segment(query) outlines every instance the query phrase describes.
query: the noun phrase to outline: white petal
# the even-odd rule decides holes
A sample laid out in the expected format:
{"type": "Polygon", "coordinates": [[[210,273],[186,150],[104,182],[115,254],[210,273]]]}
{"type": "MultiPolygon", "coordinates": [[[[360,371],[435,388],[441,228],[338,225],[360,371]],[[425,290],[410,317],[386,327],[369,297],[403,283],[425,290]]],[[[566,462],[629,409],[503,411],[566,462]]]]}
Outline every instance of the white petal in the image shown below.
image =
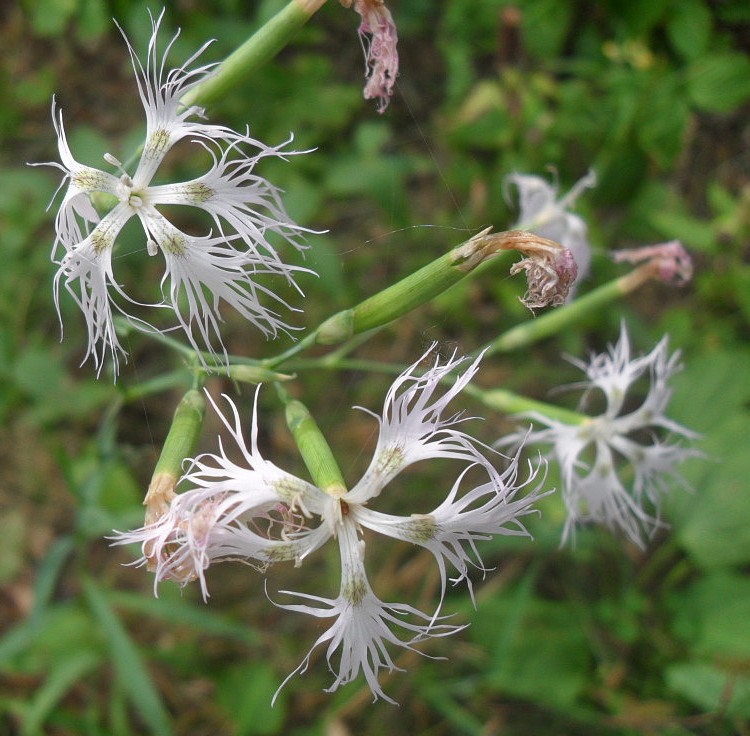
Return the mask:
{"type": "Polygon", "coordinates": [[[465,627],[436,623],[436,616],[430,616],[408,605],[383,603],[375,596],[368,582],[356,530],[350,520],[345,520],[339,535],[342,566],[341,592],[336,599],[284,591],[281,592],[321,604],[317,606],[305,604],[277,604],[281,608],[300,612],[320,618],[334,618],[333,623],[316,641],[310,651],[295,670],[287,677],[281,687],[293,676],[306,672],[313,651],[319,646],[327,643],[326,656],[329,668],[336,678],[327,692],[331,692],[363,675],[375,699],[382,698],[391,703],[395,702],[385,694],[377,679],[380,672],[398,670],[388,650],[388,646],[402,648],[423,654],[413,646],[416,641],[428,637],[441,637],[455,633],[465,627]],[[401,639],[392,629],[403,629],[409,638],[401,639]]]}
{"type": "Polygon", "coordinates": [[[256,281],[254,277],[269,274],[262,263],[257,263],[249,253],[241,253],[229,247],[224,237],[194,237],[180,231],[150,206],[140,208],[138,214],[151,239],[157,244],[165,258],[166,270],[162,283],[169,282],[165,295],[176,315],[182,328],[196,351],[206,349],[213,355],[225,354],[221,333],[222,319],[219,306],[224,301],[264,334],[274,337],[280,332],[291,329],[276,312],[263,305],[261,299],[274,302],[291,309],[274,291],[256,281]]]}
{"type": "Polygon", "coordinates": [[[347,502],[363,503],[377,495],[403,469],[420,460],[435,458],[446,458],[481,464],[492,477],[497,474],[485,454],[493,454],[492,450],[454,426],[467,420],[460,413],[445,417],[446,406],[466,385],[477,372],[481,356],[470,363],[464,372],[457,375],[451,386],[438,394],[438,388],[466,359],[453,356],[442,364],[439,355],[435,357],[433,366],[425,371],[419,369],[420,364],[436,352],[434,343],[426,353],[395,380],[387,394],[382,416],[377,417],[380,429],[376,449],[370,465],[362,478],[346,497],[347,502]]]}

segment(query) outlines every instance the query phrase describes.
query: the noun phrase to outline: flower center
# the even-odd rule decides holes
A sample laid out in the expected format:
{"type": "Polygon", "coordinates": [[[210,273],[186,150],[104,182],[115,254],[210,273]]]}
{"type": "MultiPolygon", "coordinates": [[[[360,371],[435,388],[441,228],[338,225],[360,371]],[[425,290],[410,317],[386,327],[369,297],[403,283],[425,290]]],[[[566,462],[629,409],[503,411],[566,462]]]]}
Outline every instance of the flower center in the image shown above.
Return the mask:
{"type": "Polygon", "coordinates": [[[144,191],[133,191],[134,186],[132,178],[125,171],[121,163],[116,157],[109,153],[105,153],[103,157],[109,163],[119,169],[121,175],[119,181],[116,191],[119,201],[127,204],[134,209],[140,209],[143,205],[145,200],[144,191]]]}

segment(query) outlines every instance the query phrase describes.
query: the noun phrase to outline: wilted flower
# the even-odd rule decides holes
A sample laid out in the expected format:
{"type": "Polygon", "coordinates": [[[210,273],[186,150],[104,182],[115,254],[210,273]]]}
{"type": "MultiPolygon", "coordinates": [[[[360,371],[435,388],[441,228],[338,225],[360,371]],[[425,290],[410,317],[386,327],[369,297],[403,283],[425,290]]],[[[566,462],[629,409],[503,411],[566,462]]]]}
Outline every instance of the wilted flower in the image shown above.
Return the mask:
{"type": "Polygon", "coordinates": [[[596,185],[596,177],[594,171],[590,171],[572,187],[568,193],[558,199],[558,186],[549,184],[544,178],[532,175],[512,174],[506,179],[510,184],[514,184],[518,189],[520,209],[518,221],[515,227],[524,229],[559,243],[571,251],[577,267],[576,284],[588,275],[591,258],[591,247],[588,241],[586,224],[582,218],[568,211],[585,189],[596,185]]]}
{"type": "MultiPolygon", "coordinates": [[[[275,562],[292,561],[298,565],[330,539],[336,539],[340,548],[341,582],[337,598],[284,591],[304,601],[280,606],[334,621],[312,647],[327,644],[326,657],[335,678],[331,691],[363,674],[374,695],[388,700],[377,680],[380,670],[396,669],[386,644],[409,649],[422,638],[448,635],[463,627],[445,624],[438,610],[428,615],[407,604],[382,602],[372,590],[366,573],[363,528],[429,549],[439,565],[443,596],[447,585],[449,564],[458,573],[452,582],[468,581],[470,566],[486,572],[475,543],[499,534],[527,535],[521,519],[540,495],[539,485],[522,497],[518,491],[534,482],[538,470],[529,466],[529,478],[519,482],[517,455],[501,474],[490,461],[491,450],[457,427],[466,419],[460,414],[445,416],[447,405],[477,372],[479,360],[474,360],[446,391],[437,394],[438,386],[459,368],[464,359],[453,358],[442,364],[438,358],[426,372],[419,372],[419,363],[430,355],[431,350],[396,379],[387,395],[382,415],[378,416],[379,437],[372,461],[360,481],[351,489],[324,490],[281,469],[261,456],[258,447],[257,405],[253,415],[249,448],[244,438],[238,411],[228,398],[232,418],[219,415],[243,454],[243,464],[234,464],[225,451],[196,457],[183,480],[195,487],[175,497],[163,519],[135,531],[117,535],[117,544],[137,542],[143,546],[139,563],[155,562],[156,582],[172,578],[183,585],[198,578],[205,598],[207,594],[205,571],[212,562],[241,559],[264,569],[275,562]],[[418,461],[439,458],[460,460],[463,467],[444,501],[429,513],[397,516],[370,509],[369,504],[407,467],[418,461]],[[465,493],[459,492],[468,471],[478,467],[485,472],[486,480],[465,493]]],[[[309,663],[309,653],[294,672],[303,672],[309,663]]]]}
{"type": "Polygon", "coordinates": [[[691,257],[679,240],[675,240],[664,243],[631,249],[623,249],[612,252],[612,257],[615,262],[641,263],[646,262],[652,266],[654,277],[666,283],[683,286],[691,281],[693,274],[693,265],[691,257]]]}
{"type": "Polygon", "coordinates": [[[100,371],[107,348],[112,352],[116,373],[118,354],[126,354],[115,332],[113,312],[117,310],[142,329],[156,329],[126,311],[128,305],[171,307],[194,348],[216,353],[215,338],[223,350],[220,333],[220,303],[225,301],[264,333],[272,336],[287,328],[276,312],[261,303],[264,298],[286,306],[281,298],[255,278],[262,274],[280,275],[293,285],[293,272],[300,269],[285,264],[267,237],[276,232],[299,250],[302,229],[290,220],[281,202],[279,190],[253,171],[263,157],[285,157],[284,146],[271,147],[226,127],[196,121],[204,114],[200,107],[182,105],[182,98],[212,74],[215,65],[194,66],[207,43],[181,66],[167,70],[166,61],[177,35],[167,45],[161,57],[156,44],[163,13],[153,21],[145,68],[127,41],[147,122],[146,140],[132,177],[115,157],[106,153],[104,159],[116,169],[116,174],[81,164],[73,156],[68,145],[61,112],[53,100],[52,111],[61,163],[48,163],[64,172],[67,188],[56,219],[56,239],[52,257],[59,266],[54,283],[55,302],[59,313],[61,284],[71,294],[86,317],[88,328],[88,355],[100,371]],[[143,305],[128,295],[113,273],[113,255],[117,239],[126,222],[137,216],[145,235],[145,248],[150,257],[162,253],[167,268],[161,281],[162,299],[158,304],[143,305]],[[168,153],[183,139],[206,150],[214,162],[201,177],[180,183],[154,185],[152,181],[168,153]],[[182,231],[161,212],[162,205],[183,205],[207,212],[216,228],[201,237],[182,231]],[[95,207],[108,197],[114,204],[102,217],[95,207]]]}
{"type": "Polygon", "coordinates": [[[526,271],[527,283],[527,290],[520,301],[531,310],[548,306],[560,306],[568,296],[578,273],[577,264],[570,250],[556,242],[536,236],[532,236],[526,231],[510,231],[516,235],[512,247],[524,254],[524,258],[511,266],[510,274],[514,275],[521,271],[526,271]]]}
{"type": "Polygon", "coordinates": [[[668,355],[668,340],[665,336],[649,355],[631,358],[628,334],[623,324],[619,342],[606,353],[592,356],[589,363],[573,360],[585,373],[588,380],[579,385],[585,387],[584,400],[597,391],[603,395],[606,405],[601,415],[587,418],[580,424],[569,424],[536,411],[524,415],[545,428],[510,436],[498,443],[506,447],[522,438],[530,445],[552,445],[551,454],[561,465],[564,497],[568,514],[563,536],[563,542],[573,533],[578,524],[589,522],[600,523],[625,533],[630,540],[641,547],[657,528],[664,525],[659,516],[659,503],[672,484],[687,486],[676,467],[687,458],[701,456],[700,452],[684,443],[697,438],[696,434],[665,416],[671,395],[670,379],[680,369],[679,352],[668,355]],[[638,398],[633,387],[644,376],[649,382],[645,398],[635,408],[632,402],[638,398]]]}
{"type": "Polygon", "coordinates": [[[397,45],[398,40],[396,27],[390,12],[386,6],[384,0],[340,0],[345,7],[352,7],[360,15],[361,21],[358,31],[365,56],[367,82],[364,89],[364,99],[378,99],[378,112],[383,113],[388,106],[398,72],[399,64],[397,45]]]}

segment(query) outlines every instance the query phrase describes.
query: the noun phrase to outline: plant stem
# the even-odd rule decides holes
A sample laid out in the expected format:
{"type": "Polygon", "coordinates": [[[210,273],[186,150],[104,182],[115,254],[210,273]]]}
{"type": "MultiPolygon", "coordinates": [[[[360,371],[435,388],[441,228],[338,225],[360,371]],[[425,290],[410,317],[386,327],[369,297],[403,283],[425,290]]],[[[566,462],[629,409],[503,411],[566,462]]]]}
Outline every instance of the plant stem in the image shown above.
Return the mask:
{"type": "MultiPolygon", "coordinates": [[[[491,409],[507,414],[523,414],[536,413],[571,425],[584,424],[590,417],[575,411],[544,402],[528,398],[505,389],[483,389],[468,383],[462,391],[491,409]]],[[[338,358],[330,354],[319,358],[311,358],[289,363],[288,370],[301,370],[356,371],[394,375],[400,374],[406,367],[402,365],[365,359],[338,358]]],[[[453,374],[443,377],[442,383],[451,384],[453,374]]]]}
{"type": "Polygon", "coordinates": [[[531,413],[536,413],[548,418],[572,425],[583,424],[587,422],[589,417],[574,411],[561,407],[525,397],[507,390],[498,388],[485,390],[469,384],[464,388],[464,392],[473,397],[489,408],[506,414],[517,415],[527,415],[531,413]]]}
{"type": "Polygon", "coordinates": [[[654,270],[651,264],[646,263],[627,274],[601,286],[565,305],[550,311],[531,321],[515,326],[476,351],[475,355],[485,350],[487,355],[512,351],[559,332],[581,320],[585,315],[592,313],[638,288],[644,283],[654,277],[654,270]]]}
{"type": "Polygon", "coordinates": [[[217,72],[185,96],[182,101],[186,106],[195,105],[208,106],[223,98],[229,91],[238,86],[253,72],[275,56],[279,51],[285,47],[296,33],[327,0],[291,0],[286,6],[268,21],[218,66],[217,72]]]}

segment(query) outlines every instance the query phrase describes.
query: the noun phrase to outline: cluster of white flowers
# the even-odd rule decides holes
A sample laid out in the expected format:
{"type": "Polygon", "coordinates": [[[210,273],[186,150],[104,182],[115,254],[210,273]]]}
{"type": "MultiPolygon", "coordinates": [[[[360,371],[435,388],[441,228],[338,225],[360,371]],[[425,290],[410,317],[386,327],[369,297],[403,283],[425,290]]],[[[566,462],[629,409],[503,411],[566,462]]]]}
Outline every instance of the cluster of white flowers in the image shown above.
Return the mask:
{"type": "Polygon", "coordinates": [[[623,324],[619,341],[605,353],[593,355],[588,363],[571,359],[586,375],[587,381],[575,386],[585,388],[584,401],[599,391],[606,402],[602,415],[590,417],[580,424],[569,424],[537,412],[529,412],[526,416],[544,428],[508,436],[497,444],[508,447],[522,439],[529,445],[552,445],[551,457],[557,460],[562,470],[563,493],[568,515],[563,535],[563,542],[573,533],[577,525],[588,522],[599,523],[620,531],[640,547],[662,523],[659,517],[660,500],[672,484],[687,487],[676,467],[687,459],[702,456],[690,443],[697,435],[665,415],[671,396],[670,379],[680,369],[679,352],[668,355],[668,337],[663,338],[648,355],[632,358],[627,330],[623,324]],[[645,397],[638,401],[637,385],[643,377],[648,383],[645,397]]]}
{"type": "Polygon", "coordinates": [[[116,333],[113,315],[118,311],[143,330],[153,329],[149,323],[127,311],[134,306],[170,306],[196,352],[204,348],[213,353],[224,348],[219,332],[221,302],[226,302],[265,334],[273,336],[288,327],[264,301],[287,306],[278,294],[258,281],[258,276],[277,275],[293,285],[296,267],[286,264],[269,240],[271,232],[280,235],[298,251],[304,229],[293,223],[285,211],[278,189],[254,172],[257,162],[266,157],[285,157],[287,141],[273,148],[227,127],[200,122],[202,108],[182,105],[181,99],[213,73],[215,65],[194,66],[208,43],[179,67],[166,71],[166,60],[177,36],[169,42],[160,58],[157,41],[163,13],[153,23],[145,67],[127,41],[147,124],[145,142],[132,177],[111,153],[103,158],[117,170],[116,174],[81,164],[72,156],[63,125],[62,113],[53,100],[53,116],[61,161],[47,164],[63,170],[67,188],[56,219],[56,238],[52,256],[59,268],[54,281],[55,304],[60,312],[60,287],[64,285],[84,314],[88,329],[87,359],[90,355],[100,371],[108,348],[117,368],[118,357],[126,354],[116,333]],[[144,251],[153,257],[161,252],[166,268],[161,284],[161,302],[149,305],[139,304],[116,279],[112,265],[117,240],[126,223],[137,216],[145,235],[144,251]],[[171,150],[182,140],[206,150],[214,164],[199,178],[171,184],[153,184],[154,177],[171,150]],[[164,204],[194,207],[210,215],[216,229],[198,237],[182,230],[159,211],[164,204]],[[102,216],[94,206],[107,194],[115,204],[102,216]]]}
{"type": "MultiPolygon", "coordinates": [[[[263,459],[258,448],[257,404],[253,414],[249,446],[245,439],[238,410],[228,397],[231,420],[216,410],[242,453],[243,465],[235,464],[221,446],[219,453],[195,457],[183,480],[194,487],[176,496],[168,512],[158,522],[116,536],[116,544],[139,543],[143,553],[138,563],[155,566],[155,585],[170,578],[184,585],[196,578],[207,597],[206,570],[213,561],[244,560],[264,569],[275,562],[292,561],[299,565],[332,538],[339,543],[341,566],[340,590],[336,598],[284,591],[307,602],[280,607],[334,620],[312,648],[327,643],[326,656],[335,678],[331,691],[363,674],[374,695],[389,700],[378,683],[378,672],[397,668],[385,645],[411,649],[418,640],[451,634],[463,627],[445,624],[438,608],[430,615],[406,604],[381,602],[370,586],[365,567],[364,529],[423,547],[435,556],[442,582],[441,604],[451,566],[457,573],[452,583],[466,582],[470,591],[469,567],[485,571],[475,543],[499,534],[527,535],[521,520],[541,495],[539,468],[529,464],[526,479],[520,480],[518,457],[511,458],[503,473],[493,463],[505,459],[457,427],[466,420],[461,414],[446,415],[447,406],[477,372],[479,359],[473,361],[444,393],[437,392],[441,384],[459,369],[464,360],[455,356],[443,363],[438,359],[423,373],[418,367],[434,353],[433,348],[397,378],[388,392],[379,422],[379,435],[373,458],[360,481],[351,488],[329,493],[263,459]],[[460,461],[462,466],[445,500],[428,513],[397,516],[370,509],[369,505],[408,465],[442,458],[460,461]],[[468,470],[479,467],[487,479],[463,493],[461,487],[468,470]],[[399,637],[392,628],[405,630],[406,638],[399,637]]],[[[294,673],[305,671],[310,657],[308,653],[294,673]]]]}
{"type": "MultiPolygon", "coordinates": [[[[515,433],[498,444],[517,447],[512,457],[504,457],[460,428],[467,418],[446,409],[476,374],[481,359],[440,358],[433,346],[391,384],[378,420],[378,441],[370,464],[356,485],[321,488],[276,466],[259,452],[257,394],[248,444],[237,407],[227,396],[227,415],[208,397],[243,457],[238,465],[220,443],[218,451],[189,459],[182,483],[188,489],[175,496],[171,483],[145,527],[116,535],[115,544],[138,543],[143,553],[137,562],[155,570],[155,592],[160,581],[199,582],[204,599],[208,597],[207,570],[213,562],[240,560],[263,570],[283,560],[300,565],[331,539],[340,551],[340,584],[336,597],[281,591],[297,601],[278,606],[332,621],[290,676],[306,671],[312,651],[323,644],[334,679],[330,691],[363,675],[374,696],[390,700],[380,687],[379,673],[397,668],[391,648],[414,650],[420,640],[450,635],[464,627],[446,623],[442,608],[448,582],[466,584],[473,599],[470,568],[486,573],[476,542],[498,535],[528,535],[523,521],[542,495],[544,459],[520,473],[519,456],[523,443],[549,445],[561,467],[568,515],[564,538],[581,522],[599,522],[620,530],[638,545],[661,523],[645,506],[657,507],[669,481],[682,482],[675,466],[698,452],[682,443],[695,435],[665,416],[679,355],[668,355],[666,338],[648,355],[632,359],[625,328],[616,346],[578,366],[587,374],[586,391],[601,390],[607,405],[603,414],[571,425],[536,412],[527,416],[545,428],[515,433]],[[365,530],[422,547],[435,557],[441,582],[441,598],[430,614],[407,604],[383,602],[371,587],[365,567],[365,530]],[[446,498],[429,512],[398,517],[369,507],[404,470],[418,461],[457,460],[446,498]],[[635,410],[626,402],[640,377],[651,379],[645,399],[635,410]],[[620,470],[627,463],[634,479],[630,488],[620,470]]],[[[276,235],[300,252],[305,231],[288,217],[278,189],[254,172],[261,158],[287,156],[290,139],[273,148],[228,127],[201,122],[203,109],[181,101],[214,72],[214,65],[195,65],[207,43],[178,68],[166,70],[175,35],[160,55],[157,42],[163,13],[154,20],[145,66],[127,41],[146,118],[146,140],[132,177],[112,154],[103,157],[116,173],[78,163],[71,152],[56,102],[52,109],[61,162],[48,163],[63,172],[65,192],[56,220],[54,300],[59,314],[61,286],[70,293],[83,313],[88,327],[87,354],[100,372],[109,351],[117,374],[119,357],[126,355],[114,325],[117,312],[141,329],[156,330],[143,316],[145,307],[167,307],[174,315],[196,352],[227,357],[220,333],[221,306],[224,302],[268,336],[290,328],[268,304],[289,306],[258,277],[276,276],[293,286],[300,267],[287,264],[271,242],[276,235]],[[134,217],[142,224],[145,254],[164,257],[159,300],[143,305],[114,277],[113,260],[121,230],[134,217]],[[153,182],[165,159],[180,140],[208,153],[211,168],[198,178],[171,184],[153,182]],[[191,235],[165,216],[164,205],[200,209],[214,226],[205,235],[191,235]]],[[[567,210],[581,191],[596,181],[591,172],[564,197],[540,177],[515,174],[510,179],[520,192],[520,227],[557,242],[541,241],[525,232],[511,233],[514,246],[527,256],[511,269],[528,271],[529,290],[522,300],[532,308],[563,302],[571,284],[586,273],[591,255],[584,221],[567,210]]],[[[364,94],[386,107],[398,72],[397,31],[383,0],[341,0],[361,15],[368,79],[364,94]]],[[[641,252],[621,252],[620,260],[656,259],[662,277],[685,281],[691,272],[690,259],[678,243],[667,243],[641,252]]]]}

